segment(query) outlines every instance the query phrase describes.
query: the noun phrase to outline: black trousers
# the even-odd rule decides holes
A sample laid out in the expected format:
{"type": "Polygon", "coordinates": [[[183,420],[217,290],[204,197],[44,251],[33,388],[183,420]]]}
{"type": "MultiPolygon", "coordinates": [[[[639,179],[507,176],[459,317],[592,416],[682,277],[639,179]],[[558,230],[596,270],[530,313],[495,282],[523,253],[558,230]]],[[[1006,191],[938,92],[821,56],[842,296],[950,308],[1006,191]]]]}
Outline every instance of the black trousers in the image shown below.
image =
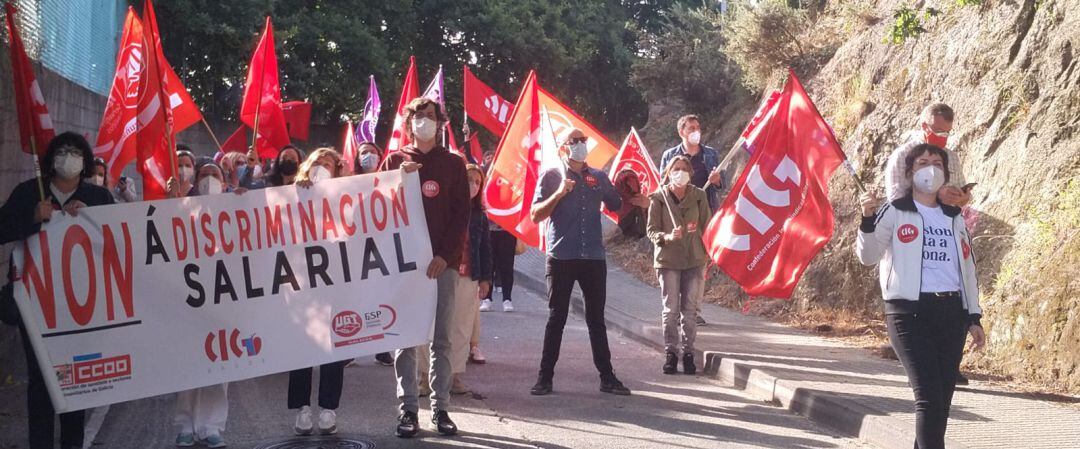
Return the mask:
{"type": "Polygon", "coordinates": [[[969,324],[968,316],[959,297],[943,298],[923,294],[918,303],[917,314],[888,314],[886,322],[891,343],[906,372],[915,397],[916,419],[916,436],[915,449],[943,449],[948,417],[969,324]]]}
{"type": "MultiPolygon", "coordinates": [[[[336,410],[339,406],[340,398],[342,393],[344,368],[350,360],[345,360],[326,364],[320,366],[320,374],[318,404],[321,409],[336,410]]],[[[305,368],[291,371],[289,375],[288,396],[288,409],[298,409],[304,406],[310,406],[313,368],[305,368]]]]}
{"type": "Polygon", "coordinates": [[[614,379],[604,316],[606,300],[606,260],[559,260],[548,257],[547,261],[546,274],[550,314],[546,325],[540,371],[541,379],[550,381],[554,374],[554,368],[559,357],[564,327],[568,316],[571,293],[575,282],[580,286],[584,299],[586,319],[594,362],[602,380],[614,379]]]}
{"type": "MultiPolygon", "coordinates": [[[[514,281],[514,270],[515,254],[517,239],[514,235],[508,232],[499,230],[501,231],[491,231],[492,258],[494,273],[494,277],[502,290],[502,301],[511,301],[514,281]]],[[[490,290],[486,299],[492,299],[492,293],[490,290]]]]}
{"type": "MultiPolygon", "coordinates": [[[[54,449],[55,421],[56,413],[49,397],[42,373],[39,368],[37,360],[24,327],[19,325],[27,366],[28,375],[27,396],[29,449],[54,449]]],[[[81,448],[84,440],[85,411],[81,410],[59,414],[60,428],[60,444],[62,448],[76,447],[81,448]]]]}

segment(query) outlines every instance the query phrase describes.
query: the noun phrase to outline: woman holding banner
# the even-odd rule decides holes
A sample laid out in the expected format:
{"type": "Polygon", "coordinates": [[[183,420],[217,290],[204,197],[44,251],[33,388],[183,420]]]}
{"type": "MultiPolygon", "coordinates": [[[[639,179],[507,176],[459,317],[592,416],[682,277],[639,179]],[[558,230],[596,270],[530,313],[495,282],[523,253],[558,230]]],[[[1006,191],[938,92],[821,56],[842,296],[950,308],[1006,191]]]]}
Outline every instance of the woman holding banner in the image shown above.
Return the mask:
{"type": "Polygon", "coordinates": [[[985,333],[980,323],[981,313],[974,255],[969,235],[960,208],[941,203],[937,192],[950,180],[949,155],[944,149],[928,144],[918,144],[910,151],[901,163],[909,186],[903,196],[879,208],[880,200],[872,193],[864,193],[861,198],[863,212],[856,247],[858,258],[865,265],[879,265],[881,287],[885,303],[886,323],[891,344],[906,372],[915,397],[916,449],[944,449],[947,423],[967,334],[972,335],[972,349],[980,349],[985,343],[985,333]]]}
{"type": "Polygon", "coordinates": [[[662,188],[650,195],[647,225],[647,234],[654,245],[654,265],[660,285],[663,304],[662,319],[666,357],[662,370],[664,374],[676,374],[678,362],[678,349],[682,350],[683,373],[696,374],[694,347],[696,332],[696,316],[703,289],[704,269],[708,261],[708,255],[701,235],[712,215],[705,190],[690,184],[694,170],[690,158],[684,155],[674,157],[667,166],[662,177],[662,188]]]}
{"type": "MultiPolygon", "coordinates": [[[[112,204],[114,200],[108,189],[82,181],[93,174],[93,153],[87,140],[77,133],[65,132],[52,139],[42,160],[41,177],[19,183],[0,209],[0,244],[23,240],[38,233],[45,222],[49,221],[53,213],[60,211],[69,215],[77,215],[81,208],[112,204]]],[[[25,328],[20,325],[21,338],[26,358],[28,375],[27,392],[29,449],[52,449],[54,445],[54,409],[46,388],[45,382],[25,328]]],[[[60,444],[63,449],[82,448],[85,413],[81,410],[60,415],[60,444]]],[[[14,263],[8,281],[14,280],[14,263]]]]}
{"type": "Polygon", "coordinates": [[[304,160],[304,153],[298,148],[290,144],[282,148],[279,152],[268,174],[265,179],[264,187],[276,187],[286,185],[290,185],[294,182],[299,169],[300,162],[304,160]]]}
{"type": "MultiPolygon", "coordinates": [[[[320,373],[318,404],[321,409],[318,418],[318,429],[320,434],[333,434],[337,432],[336,421],[336,410],[339,406],[343,385],[344,368],[351,359],[324,364],[319,367],[320,373]]],[[[289,375],[288,394],[288,409],[298,410],[294,431],[297,435],[311,435],[314,430],[313,413],[310,406],[313,368],[306,368],[291,371],[289,375]]],[[[318,182],[339,177],[342,173],[342,161],[340,155],[332,148],[320,148],[311,153],[300,166],[296,178],[296,185],[307,188],[318,182]]]]}

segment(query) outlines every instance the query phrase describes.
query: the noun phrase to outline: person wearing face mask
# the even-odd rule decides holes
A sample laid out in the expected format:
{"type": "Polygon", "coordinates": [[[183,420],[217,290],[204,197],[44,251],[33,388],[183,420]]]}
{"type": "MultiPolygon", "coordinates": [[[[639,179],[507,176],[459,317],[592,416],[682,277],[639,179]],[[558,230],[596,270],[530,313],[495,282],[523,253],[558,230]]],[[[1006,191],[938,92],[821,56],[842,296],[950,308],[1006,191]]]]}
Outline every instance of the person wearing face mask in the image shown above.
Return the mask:
{"type": "Polygon", "coordinates": [[[103,158],[98,157],[94,157],[92,166],[93,168],[91,175],[84,180],[91,184],[101,187],[108,188],[106,184],[107,165],[103,158]]]}
{"type": "Polygon", "coordinates": [[[223,172],[224,178],[224,182],[228,190],[232,190],[241,187],[240,182],[240,177],[243,167],[247,167],[248,161],[246,153],[237,152],[230,152],[223,156],[219,165],[223,172]]]}
{"type": "MultiPolygon", "coordinates": [[[[37,179],[31,179],[18,184],[0,208],[0,244],[21,241],[38,233],[44,223],[50,220],[55,212],[77,215],[82,208],[114,204],[114,199],[106,188],[82,181],[94,173],[92,149],[85,138],[77,133],[65,132],[58,135],[49,142],[41,165],[45,200],[42,196],[37,179]]],[[[54,374],[41,372],[25,329],[19,325],[27,366],[28,448],[33,449],[54,449],[54,426],[55,412],[48,394],[43,376],[54,374]]],[[[81,448],[83,444],[84,410],[60,414],[60,445],[62,449],[81,448]]],[[[9,283],[14,279],[14,264],[8,274],[9,283]]]]}
{"type": "Polygon", "coordinates": [[[605,173],[588,166],[585,162],[588,155],[587,138],[580,129],[569,129],[559,137],[560,150],[565,166],[547,170],[540,175],[530,217],[536,224],[550,218],[545,238],[547,243],[547,276],[549,315],[545,330],[542,355],[537,382],[529,392],[533,395],[547,395],[553,392],[554,369],[559,356],[563,332],[568,315],[571,292],[576,282],[584,296],[585,313],[594,363],[599,372],[601,392],[628,396],[631,391],[618,380],[612,366],[604,316],[606,301],[606,259],[601,226],[601,203],[611,210],[619,210],[622,200],[605,173]]]}
{"type": "Polygon", "coordinates": [[[720,169],[720,152],[714,148],[701,144],[702,133],[699,116],[694,115],[684,115],[677,120],[677,131],[681,141],[679,145],[665,151],[661,157],[660,172],[666,171],[667,167],[676,156],[684,155],[688,157],[692,163],[694,175],[691,180],[691,184],[706,191],[710,207],[714,211],[720,207],[722,183],[720,169]]]}
{"type": "Polygon", "coordinates": [[[452,325],[456,285],[460,276],[455,268],[460,267],[471,214],[472,202],[469,196],[469,184],[463,159],[438,144],[437,133],[448,120],[443,108],[437,101],[421,97],[409,102],[405,109],[407,129],[413,144],[389,155],[382,165],[385,170],[400,169],[407,173],[419,171],[421,191],[433,257],[426,270],[427,277],[437,280],[437,294],[433,340],[428,351],[424,351],[425,345],[397,350],[395,356],[395,367],[398,397],[401,402],[396,435],[403,438],[413,437],[419,432],[417,357],[431,357],[430,377],[432,417],[431,421],[440,435],[448,436],[458,433],[457,425],[451,420],[448,412],[453,370],[450,334],[452,325]]]}
{"type": "Polygon", "coordinates": [[[925,143],[933,145],[945,150],[949,165],[949,182],[938,192],[942,202],[951,206],[962,207],[971,202],[970,186],[965,190],[966,182],[962,167],[955,151],[948,149],[948,141],[953,128],[954,110],[944,103],[934,103],[925,107],[920,115],[919,128],[906,133],[902,139],[903,143],[889,155],[885,170],[885,187],[887,200],[892,201],[904,196],[911,186],[908,178],[905,173],[903,163],[907,155],[915,146],[925,143]]]}
{"type": "Polygon", "coordinates": [[[696,373],[695,355],[696,317],[703,289],[705,265],[709,262],[702,234],[712,216],[705,191],[689,183],[693,175],[693,168],[690,159],[685,156],[675,156],[662,177],[662,188],[650,195],[647,230],[649,238],[654,244],[654,266],[660,286],[663,308],[661,317],[664,334],[665,360],[662,368],[663,374],[676,374],[678,365],[678,351],[682,351],[683,373],[692,375],[696,373]]]}
{"type": "Polygon", "coordinates": [[[353,166],[356,167],[356,174],[367,174],[377,172],[383,157],[383,151],[377,144],[370,142],[364,142],[360,144],[355,160],[353,162],[353,166]]]}
{"type": "Polygon", "coordinates": [[[881,289],[885,304],[886,322],[891,345],[904,367],[915,397],[916,433],[916,449],[944,449],[948,416],[967,335],[972,335],[972,349],[981,349],[987,340],[980,322],[981,314],[974,253],[969,234],[958,207],[941,202],[940,191],[950,180],[949,156],[945,150],[929,144],[918,144],[909,151],[902,162],[908,187],[903,196],[879,207],[881,201],[871,192],[861,195],[862,219],[857,238],[856,250],[859,261],[866,265],[879,265],[881,289]]]}
{"type": "Polygon", "coordinates": [[[287,145],[281,149],[274,161],[273,165],[266,177],[264,187],[274,187],[293,184],[299,169],[300,162],[304,160],[305,156],[301,150],[292,145],[287,145]]]}

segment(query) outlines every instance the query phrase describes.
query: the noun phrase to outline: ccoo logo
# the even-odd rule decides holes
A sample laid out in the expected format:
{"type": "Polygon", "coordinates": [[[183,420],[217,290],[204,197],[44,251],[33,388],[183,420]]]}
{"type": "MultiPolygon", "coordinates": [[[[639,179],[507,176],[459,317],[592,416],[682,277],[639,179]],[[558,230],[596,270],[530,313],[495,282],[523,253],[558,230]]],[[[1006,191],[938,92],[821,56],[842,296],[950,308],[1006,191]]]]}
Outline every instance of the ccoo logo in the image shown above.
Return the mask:
{"type": "Polygon", "coordinates": [[[238,358],[243,356],[254,357],[260,353],[262,342],[261,338],[253,334],[247,338],[241,338],[240,332],[236,329],[234,329],[226,335],[226,330],[222,329],[215,332],[209,332],[206,337],[204,343],[204,348],[206,355],[211,362],[222,361],[226,361],[233,357],[238,358]]]}

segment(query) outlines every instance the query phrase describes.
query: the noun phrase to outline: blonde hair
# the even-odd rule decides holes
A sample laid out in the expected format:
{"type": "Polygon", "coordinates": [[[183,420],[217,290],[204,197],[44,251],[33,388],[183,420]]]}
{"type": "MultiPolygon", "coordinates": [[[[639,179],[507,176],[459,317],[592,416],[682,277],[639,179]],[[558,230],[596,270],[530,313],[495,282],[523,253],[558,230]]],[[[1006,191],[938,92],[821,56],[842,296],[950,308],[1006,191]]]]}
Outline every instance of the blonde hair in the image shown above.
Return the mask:
{"type": "Polygon", "coordinates": [[[689,157],[682,155],[678,155],[672,159],[664,170],[661,179],[661,184],[666,186],[669,182],[670,173],[673,171],[674,166],[679,162],[683,162],[687,165],[689,174],[693,177],[694,171],[693,165],[689,157]]]}
{"type": "Polygon", "coordinates": [[[222,164],[226,159],[231,163],[234,171],[235,171],[239,164],[247,165],[247,157],[246,153],[236,152],[230,152],[223,155],[222,160],[222,164]]]}
{"type": "Polygon", "coordinates": [[[315,149],[300,165],[295,180],[296,181],[310,181],[309,175],[311,170],[315,165],[318,160],[325,156],[331,157],[334,162],[334,168],[332,173],[335,178],[340,176],[340,167],[341,157],[339,153],[332,148],[326,147],[315,149]]]}

